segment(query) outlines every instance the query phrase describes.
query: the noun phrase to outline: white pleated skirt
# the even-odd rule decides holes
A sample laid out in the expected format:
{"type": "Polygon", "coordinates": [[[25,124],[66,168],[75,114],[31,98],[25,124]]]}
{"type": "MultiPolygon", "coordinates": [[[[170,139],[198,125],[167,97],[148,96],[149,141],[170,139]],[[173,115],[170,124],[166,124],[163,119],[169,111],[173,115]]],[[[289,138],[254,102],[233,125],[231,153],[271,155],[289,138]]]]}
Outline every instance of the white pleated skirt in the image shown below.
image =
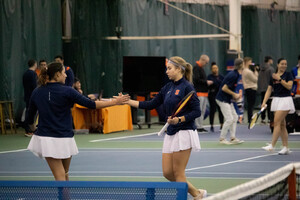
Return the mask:
{"type": "Polygon", "coordinates": [[[74,137],[70,138],[60,138],[48,137],[33,135],[27,148],[29,150],[35,155],[41,158],[49,157],[59,159],[64,159],[69,158],[74,155],[78,154],[78,150],[74,137]]]}
{"type": "Polygon", "coordinates": [[[291,96],[287,97],[273,97],[271,105],[271,111],[273,111],[274,112],[279,110],[284,111],[289,111],[289,114],[291,114],[295,112],[295,108],[293,100],[291,96]]]}
{"type": "Polygon", "coordinates": [[[186,150],[192,148],[192,151],[200,151],[201,148],[198,133],[196,130],[180,130],[180,131],[173,135],[165,135],[164,140],[163,146],[162,153],[169,153],[178,152],[182,150],[186,150]]]}

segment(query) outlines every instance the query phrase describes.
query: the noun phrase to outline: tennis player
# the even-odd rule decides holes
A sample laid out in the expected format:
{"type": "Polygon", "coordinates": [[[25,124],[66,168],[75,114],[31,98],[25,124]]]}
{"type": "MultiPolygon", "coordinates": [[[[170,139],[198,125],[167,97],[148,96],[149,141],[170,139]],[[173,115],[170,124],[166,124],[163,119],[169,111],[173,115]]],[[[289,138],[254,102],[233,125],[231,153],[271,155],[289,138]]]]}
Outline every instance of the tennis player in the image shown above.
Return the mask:
{"type": "Polygon", "coordinates": [[[39,122],[38,127],[31,139],[29,144],[28,149],[41,158],[45,158],[54,176],[55,180],[60,181],[64,181],[69,179],[68,174],[72,156],[78,154],[78,151],[76,143],[74,139],[74,133],[72,129],[72,122],[71,109],[74,103],[93,109],[122,104],[130,98],[126,95],[116,97],[111,101],[98,101],[94,102],[82,95],[73,88],[64,85],[66,77],[65,68],[61,63],[50,63],[47,68],[42,69],[39,79],[41,86],[37,88],[33,91],[29,105],[29,110],[26,119],[30,125],[30,129],[34,130],[35,126],[33,125],[35,113],[38,109],[39,117],[39,122]]]}
{"type": "Polygon", "coordinates": [[[262,148],[267,151],[275,151],[275,146],[279,136],[280,136],[282,140],[282,144],[283,148],[277,154],[283,155],[291,153],[288,147],[288,133],[286,127],[286,121],[285,119],[287,115],[295,112],[295,108],[291,94],[291,91],[293,83],[293,76],[290,72],[286,72],[287,66],[287,60],[284,58],[280,58],[277,63],[277,71],[273,74],[271,79],[263,101],[261,106],[264,107],[270,96],[273,89],[273,97],[271,105],[271,111],[275,112],[274,115],[274,127],[272,139],[272,143],[262,148]]]}
{"type": "Polygon", "coordinates": [[[216,101],[220,108],[225,120],[220,136],[220,143],[229,145],[232,144],[239,144],[244,142],[244,141],[237,138],[236,137],[236,129],[238,118],[238,116],[234,107],[232,100],[237,100],[241,98],[241,94],[236,93],[234,92],[238,81],[240,76],[241,75],[244,68],[243,61],[244,60],[240,58],[236,58],[234,62],[234,70],[228,73],[224,78],[220,86],[220,89],[216,97],[216,101]],[[228,132],[229,130],[231,139],[230,141],[226,140],[226,136],[228,132]]]}
{"type": "Polygon", "coordinates": [[[201,115],[199,101],[196,95],[193,95],[190,100],[177,116],[173,118],[170,117],[178,104],[188,93],[195,89],[191,83],[192,79],[192,65],[188,63],[180,57],[171,57],[168,62],[166,74],[171,81],[167,83],[153,99],[149,101],[145,101],[141,102],[129,99],[128,104],[134,107],[138,108],[151,110],[163,104],[164,109],[168,118],[166,121],[170,124],[167,130],[167,133],[164,138],[162,153],[162,168],[164,177],[170,181],[183,182],[187,182],[188,186],[188,192],[196,199],[201,199],[206,196],[206,190],[197,190],[186,178],[185,173],[185,169],[190,157],[191,150],[198,151],[200,150],[200,143],[195,123],[195,119],[201,115]]]}

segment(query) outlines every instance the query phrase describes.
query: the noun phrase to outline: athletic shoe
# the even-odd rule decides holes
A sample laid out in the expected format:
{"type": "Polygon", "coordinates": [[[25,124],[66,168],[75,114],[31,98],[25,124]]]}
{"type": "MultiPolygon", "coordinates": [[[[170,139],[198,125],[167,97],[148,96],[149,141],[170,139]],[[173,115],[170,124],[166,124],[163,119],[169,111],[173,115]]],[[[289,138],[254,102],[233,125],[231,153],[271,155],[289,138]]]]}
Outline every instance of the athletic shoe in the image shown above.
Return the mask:
{"type": "Polygon", "coordinates": [[[220,140],[220,144],[232,145],[231,144],[233,143],[231,143],[225,139],[221,139],[223,140],[220,140]]]}
{"type": "Polygon", "coordinates": [[[210,130],[210,132],[214,132],[214,127],[211,127],[210,130]]]}
{"type": "Polygon", "coordinates": [[[241,140],[237,138],[234,138],[230,140],[230,143],[233,144],[240,144],[244,142],[244,140],[241,140]]]}
{"type": "Polygon", "coordinates": [[[261,124],[265,125],[266,123],[266,121],[265,120],[261,120],[261,124]]]}
{"type": "Polygon", "coordinates": [[[285,146],[277,153],[280,155],[286,155],[290,153],[290,150],[286,147],[285,146]]]}
{"type": "Polygon", "coordinates": [[[207,191],[205,190],[199,189],[199,193],[200,192],[195,198],[194,196],[194,200],[200,200],[206,197],[207,197],[207,191]]]}
{"type": "Polygon", "coordinates": [[[261,148],[267,151],[272,152],[276,149],[271,145],[273,144],[269,144],[269,145],[263,147],[261,148]]]}
{"type": "Polygon", "coordinates": [[[206,133],[209,132],[207,130],[203,128],[200,128],[196,130],[199,132],[206,133]]]}
{"type": "Polygon", "coordinates": [[[35,134],[31,133],[25,133],[24,136],[29,137],[31,137],[35,134]]]}

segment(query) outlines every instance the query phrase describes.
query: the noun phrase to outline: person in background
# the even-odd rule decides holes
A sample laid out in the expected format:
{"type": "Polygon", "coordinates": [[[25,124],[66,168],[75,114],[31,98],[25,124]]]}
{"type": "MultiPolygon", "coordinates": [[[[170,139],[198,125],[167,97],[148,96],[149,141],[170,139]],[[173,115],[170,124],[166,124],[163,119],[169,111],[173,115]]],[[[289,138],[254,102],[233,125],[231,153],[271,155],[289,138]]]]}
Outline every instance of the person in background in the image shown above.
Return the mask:
{"type": "Polygon", "coordinates": [[[250,69],[250,65],[252,65],[252,58],[248,57],[245,57],[244,60],[244,69],[242,73],[242,77],[243,85],[245,92],[245,96],[247,100],[247,109],[248,123],[250,123],[253,113],[253,111],[256,99],[257,84],[258,78],[258,72],[256,69],[252,70],[250,69]]]}
{"type": "Polygon", "coordinates": [[[218,105],[216,102],[216,97],[219,90],[221,84],[224,78],[223,76],[219,74],[219,69],[216,63],[212,61],[211,66],[211,74],[208,75],[207,80],[210,80],[214,82],[212,84],[208,86],[208,96],[210,107],[210,112],[209,119],[211,127],[209,131],[214,132],[214,118],[216,110],[218,110],[219,119],[220,123],[220,129],[221,131],[224,122],[224,118],[219,106],[218,105]]]}
{"type": "Polygon", "coordinates": [[[222,130],[221,129],[220,139],[220,143],[229,145],[230,144],[239,144],[244,142],[244,141],[237,138],[236,137],[236,130],[238,118],[238,116],[234,107],[232,100],[236,101],[241,98],[242,98],[242,94],[240,93],[235,93],[235,88],[239,79],[240,74],[242,74],[244,68],[243,59],[239,58],[237,58],[234,62],[234,70],[228,73],[224,78],[220,86],[220,89],[216,97],[216,101],[220,108],[225,119],[222,130]],[[230,132],[231,139],[230,141],[226,140],[226,136],[228,132],[229,130],[230,132]]]}
{"type": "MultiPolygon", "coordinates": [[[[32,59],[31,58],[28,62],[28,67],[29,67],[23,75],[23,80],[24,96],[24,100],[26,105],[25,110],[25,118],[28,113],[29,104],[31,95],[33,91],[37,86],[37,75],[35,72],[35,71],[37,68],[37,64],[36,60],[32,59]]],[[[26,119],[24,122],[25,136],[30,137],[34,134],[30,131],[29,125],[26,123],[26,119]]]]}
{"type": "Polygon", "coordinates": [[[296,66],[292,68],[292,72],[291,70],[294,80],[292,90],[292,96],[296,95],[297,93],[297,82],[296,78],[299,78],[300,76],[300,54],[298,57],[298,62],[296,66]]]}
{"type": "MultiPolygon", "coordinates": [[[[81,94],[83,95],[83,92],[81,88],[81,84],[80,80],[76,77],[74,79],[73,88],[81,94]]],[[[94,94],[90,94],[88,95],[87,96],[87,97],[93,100],[96,100],[96,96],[94,94]]]]}
{"type": "Polygon", "coordinates": [[[65,83],[65,85],[70,86],[72,87],[74,82],[74,74],[72,68],[68,66],[65,66],[64,64],[64,60],[63,56],[59,55],[55,56],[55,62],[58,62],[64,65],[65,69],[67,77],[65,83]]]}
{"type": "MultiPolygon", "coordinates": [[[[207,80],[207,77],[204,69],[205,67],[209,62],[209,58],[207,55],[203,54],[202,56],[201,54],[199,61],[196,61],[196,65],[193,68],[193,83],[199,99],[200,103],[200,110],[204,113],[205,113],[207,104],[208,102],[208,86],[212,84],[212,80],[207,80]]],[[[204,114],[195,120],[198,132],[209,132],[203,127],[204,115],[204,114]]]]}
{"type": "Polygon", "coordinates": [[[166,114],[168,117],[167,122],[170,124],[164,137],[162,156],[162,168],[164,177],[170,181],[183,182],[187,182],[188,186],[188,192],[196,199],[201,199],[206,196],[206,190],[198,190],[186,179],[185,170],[187,164],[192,150],[196,151],[200,151],[200,143],[194,120],[201,115],[199,101],[196,95],[193,95],[188,103],[176,117],[171,118],[172,113],[178,104],[189,92],[194,91],[194,88],[192,84],[192,65],[188,63],[181,57],[171,57],[168,62],[166,74],[171,81],[167,83],[153,99],[149,101],[145,101],[141,102],[132,100],[127,101],[129,105],[138,108],[150,110],[163,104],[166,114]]]}
{"type": "Polygon", "coordinates": [[[69,180],[68,174],[72,156],[78,154],[78,149],[74,138],[74,134],[72,126],[72,120],[71,109],[74,103],[93,109],[123,104],[129,100],[129,95],[116,96],[113,101],[93,101],[80,94],[71,87],[65,86],[65,81],[67,76],[65,72],[65,67],[60,63],[50,63],[47,68],[42,69],[39,79],[39,83],[41,86],[35,89],[32,94],[27,115],[26,120],[34,134],[32,137],[28,146],[28,150],[32,151],[36,155],[46,160],[53,174],[56,181],[64,181],[69,180]],[[39,124],[36,131],[34,123],[34,117],[37,110],[39,113],[39,124]]]}
{"type": "Polygon", "coordinates": [[[36,70],[35,71],[37,75],[38,77],[40,73],[43,68],[47,67],[47,62],[46,61],[42,59],[42,60],[39,61],[39,64],[36,70]]]}
{"type": "MultiPolygon", "coordinates": [[[[272,75],[275,71],[272,65],[273,65],[273,60],[271,56],[265,56],[263,65],[260,68],[260,70],[258,76],[258,92],[260,93],[261,97],[261,103],[262,103],[269,84],[270,80],[272,77],[272,75]]],[[[270,97],[266,103],[267,105],[267,109],[262,112],[261,115],[261,122],[262,124],[266,124],[266,113],[267,111],[268,121],[269,123],[271,119],[271,112],[270,110],[271,106],[271,101],[270,97]]]]}
{"type": "Polygon", "coordinates": [[[287,66],[287,60],[284,58],[280,58],[277,63],[277,71],[273,74],[271,79],[263,101],[261,107],[263,108],[266,104],[267,101],[271,95],[273,89],[273,97],[271,105],[271,111],[275,112],[274,117],[274,127],[271,144],[270,144],[261,148],[267,151],[271,151],[271,152],[275,150],[275,146],[280,135],[282,140],[282,144],[283,148],[277,153],[281,155],[285,155],[290,153],[288,146],[288,133],[286,127],[286,116],[295,112],[294,102],[291,95],[291,91],[293,83],[293,76],[291,72],[286,72],[287,66]]]}

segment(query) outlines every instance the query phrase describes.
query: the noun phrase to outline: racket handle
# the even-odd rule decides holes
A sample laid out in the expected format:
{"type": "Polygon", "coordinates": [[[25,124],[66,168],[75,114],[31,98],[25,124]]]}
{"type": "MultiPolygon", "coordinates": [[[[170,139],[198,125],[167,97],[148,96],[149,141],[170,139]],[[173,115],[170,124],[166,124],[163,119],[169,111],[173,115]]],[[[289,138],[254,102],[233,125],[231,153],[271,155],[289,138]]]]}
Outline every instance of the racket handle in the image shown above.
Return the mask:
{"type": "Polygon", "coordinates": [[[163,127],[158,133],[158,136],[160,136],[165,132],[169,125],[169,123],[166,123],[163,127]]]}

